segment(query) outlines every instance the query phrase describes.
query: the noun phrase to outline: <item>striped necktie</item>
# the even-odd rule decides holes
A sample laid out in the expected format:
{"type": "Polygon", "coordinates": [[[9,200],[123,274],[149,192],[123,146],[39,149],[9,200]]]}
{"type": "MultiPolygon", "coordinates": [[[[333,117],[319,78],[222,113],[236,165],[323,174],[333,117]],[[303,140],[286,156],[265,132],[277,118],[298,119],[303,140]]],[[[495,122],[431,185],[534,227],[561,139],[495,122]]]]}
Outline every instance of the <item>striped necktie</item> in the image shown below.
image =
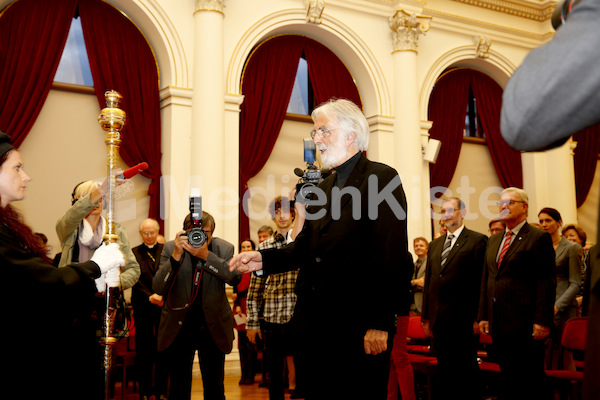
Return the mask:
{"type": "Polygon", "coordinates": [[[452,239],[454,238],[454,234],[448,234],[443,246],[441,256],[441,265],[442,267],[446,264],[447,258],[451,248],[452,239]]]}
{"type": "Polygon", "coordinates": [[[505,255],[510,245],[511,241],[512,232],[508,231],[505,236],[504,244],[503,245],[499,255],[497,264],[499,268],[505,255]]]}

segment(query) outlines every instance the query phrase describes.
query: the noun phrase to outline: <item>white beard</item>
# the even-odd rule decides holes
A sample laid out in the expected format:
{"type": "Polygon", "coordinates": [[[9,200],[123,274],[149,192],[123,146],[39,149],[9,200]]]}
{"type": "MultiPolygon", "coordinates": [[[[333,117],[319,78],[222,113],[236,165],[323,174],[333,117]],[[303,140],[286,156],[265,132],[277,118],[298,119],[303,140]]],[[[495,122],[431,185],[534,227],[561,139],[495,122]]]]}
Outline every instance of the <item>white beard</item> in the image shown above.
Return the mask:
{"type": "Polygon", "coordinates": [[[346,150],[344,146],[344,140],[343,135],[339,135],[337,141],[333,143],[328,146],[322,145],[317,145],[317,150],[326,150],[326,153],[320,153],[322,163],[324,167],[335,167],[340,165],[344,159],[346,154],[346,150]]]}

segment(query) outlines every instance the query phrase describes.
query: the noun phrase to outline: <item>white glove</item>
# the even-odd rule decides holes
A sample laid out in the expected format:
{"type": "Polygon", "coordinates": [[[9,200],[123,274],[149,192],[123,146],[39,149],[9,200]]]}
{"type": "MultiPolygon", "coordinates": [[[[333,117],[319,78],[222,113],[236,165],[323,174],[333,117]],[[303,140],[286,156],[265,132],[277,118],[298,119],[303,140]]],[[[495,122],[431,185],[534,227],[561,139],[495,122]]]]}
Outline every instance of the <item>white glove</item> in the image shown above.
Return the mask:
{"type": "Polygon", "coordinates": [[[113,268],[106,273],[105,277],[106,283],[109,288],[118,287],[120,283],[120,269],[118,268],[113,268]]]}
{"type": "Polygon", "coordinates": [[[99,278],[95,279],[95,282],[97,290],[100,293],[104,292],[106,289],[106,283],[105,276],[103,273],[99,278]]]}
{"type": "Polygon", "coordinates": [[[95,262],[99,267],[103,275],[108,271],[114,268],[120,267],[125,265],[124,257],[119,248],[119,245],[116,243],[111,243],[107,245],[105,243],[96,250],[91,258],[91,261],[95,262]]]}

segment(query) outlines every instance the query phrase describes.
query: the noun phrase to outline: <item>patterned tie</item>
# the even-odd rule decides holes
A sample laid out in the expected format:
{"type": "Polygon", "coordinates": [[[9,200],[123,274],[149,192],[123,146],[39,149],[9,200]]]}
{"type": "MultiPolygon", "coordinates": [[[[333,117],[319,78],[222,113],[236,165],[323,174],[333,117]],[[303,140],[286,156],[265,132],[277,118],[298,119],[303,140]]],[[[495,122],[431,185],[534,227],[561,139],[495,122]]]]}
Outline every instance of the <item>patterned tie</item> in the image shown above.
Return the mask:
{"type": "Polygon", "coordinates": [[[452,239],[454,238],[453,234],[448,234],[448,235],[444,244],[443,247],[441,255],[441,266],[443,267],[445,264],[447,260],[448,255],[450,251],[452,239]]]}
{"type": "Polygon", "coordinates": [[[512,233],[511,231],[508,231],[505,236],[505,240],[498,258],[498,262],[497,264],[499,268],[505,255],[507,251],[511,241],[511,237],[512,233]]]}

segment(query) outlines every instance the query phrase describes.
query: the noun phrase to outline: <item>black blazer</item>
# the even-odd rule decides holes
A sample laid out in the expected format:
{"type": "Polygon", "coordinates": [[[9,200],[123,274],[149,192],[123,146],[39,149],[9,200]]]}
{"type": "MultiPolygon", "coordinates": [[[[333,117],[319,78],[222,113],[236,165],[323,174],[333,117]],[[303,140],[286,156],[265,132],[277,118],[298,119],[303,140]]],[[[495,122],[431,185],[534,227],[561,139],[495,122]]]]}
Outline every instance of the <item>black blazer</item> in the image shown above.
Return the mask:
{"type": "Polygon", "coordinates": [[[225,292],[225,282],[233,286],[240,282],[241,273],[229,271],[228,262],[234,255],[234,246],[225,240],[213,237],[207,262],[192,266],[192,256],[185,250],[176,271],[173,268],[171,258],[174,248],[174,242],[170,241],[165,244],[162,253],[160,267],[153,280],[153,289],[164,296],[165,305],[163,306],[158,335],[158,350],[162,351],[167,349],[175,339],[184,322],[189,308],[178,310],[189,301],[192,295],[192,283],[194,275],[194,271],[197,266],[203,268],[201,282],[202,306],[209,330],[214,342],[221,351],[226,354],[231,351],[233,339],[233,320],[232,311],[225,292]]]}
{"type": "Polygon", "coordinates": [[[395,332],[394,318],[397,313],[407,314],[411,303],[410,280],[414,268],[407,249],[406,200],[398,173],[387,165],[370,161],[362,154],[344,185],[343,191],[349,192],[339,200],[331,195],[339,190],[335,187],[335,173],[328,177],[318,186],[326,196],[319,204],[307,206],[307,219],[301,232],[293,243],[279,250],[262,250],[263,268],[267,274],[300,268],[296,287],[297,301],[295,314],[301,328],[314,329],[334,329],[346,336],[351,335],[362,344],[364,333],[369,329],[395,332]],[[346,321],[340,321],[340,307],[347,311],[346,321]],[[309,214],[320,218],[309,218],[309,214]],[[378,199],[377,193],[382,193],[378,199]]]}
{"type": "Polygon", "coordinates": [[[555,274],[555,253],[549,233],[525,223],[509,247],[499,271],[495,260],[505,234],[499,233],[491,237],[487,246],[481,285],[481,293],[478,320],[490,321],[490,328],[493,334],[532,334],[533,323],[552,328],[553,321],[556,281],[555,274]]]}
{"type": "Polygon", "coordinates": [[[429,247],[428,251],[423,300],[422,319],[429,320],[431,329],[435,327],[436,321],[464,322],[472,325],[477,316],[483,263],[488,237],[480,233],[470,230],[465,227],[451,249],[445,267],[441,268],[441,253],[447,234],[432,241],[429,247]]]}

